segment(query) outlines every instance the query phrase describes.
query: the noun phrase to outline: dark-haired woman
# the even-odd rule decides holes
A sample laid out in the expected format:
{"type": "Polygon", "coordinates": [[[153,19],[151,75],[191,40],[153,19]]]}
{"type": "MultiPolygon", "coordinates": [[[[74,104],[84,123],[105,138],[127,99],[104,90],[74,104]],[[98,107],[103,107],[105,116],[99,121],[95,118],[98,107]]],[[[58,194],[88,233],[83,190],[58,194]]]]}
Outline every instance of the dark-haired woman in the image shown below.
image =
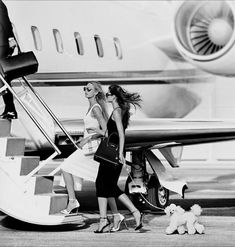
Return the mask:
{"type": "MultiPolygon", "coordinates": [[[[135,230],[139,230],[142,226],[142,215],[138,209],[134,205],[125,193],[121,191],[117,184],[122,169],[122,165],[115,167],[110,164],[101,163],[100,165],[96,181],[96,191],[98,199],[99,208],[100,212],[100,221],[99,226],[95,233],[102,233],[106,231],[105,229],[109,227],[110,230],[110,223],[107,217],[107,203],[110,198],[117,198],[128,208],[135,218],[136,224],[135,230]]],[[[118,85],[112,85],[108,87],[108,92],[106,95],[107,101],[112,104],[113,110],[111,115],[108,121],[107,126],[108,136],[112,135],[109,140],[119,145],[119,160],[121,164],[125,164],[124,152],[125,136],[125,130],[128,125],[130,117],[130,109],[131,105],[140,106],[141,97],[136,93],[130,93],[128,92],[118,85]],[[113,135],[113,133],[117,133],[117,135],[113,135]]],[[[124,216],[117,212],[114,216],[114,225],[110,231],[115,232],[119,230],[121,223],[125,220],[124,216]]]]}

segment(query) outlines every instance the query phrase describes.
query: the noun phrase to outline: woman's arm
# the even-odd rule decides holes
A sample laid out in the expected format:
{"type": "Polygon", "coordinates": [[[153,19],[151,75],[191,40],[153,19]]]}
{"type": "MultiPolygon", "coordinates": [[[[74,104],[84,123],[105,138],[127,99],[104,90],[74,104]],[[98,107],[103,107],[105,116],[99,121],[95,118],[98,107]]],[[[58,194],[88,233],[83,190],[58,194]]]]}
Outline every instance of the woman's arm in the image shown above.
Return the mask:
{"type": "Polygon", "coordinates": [[[79,139],[76,143],[77,143],[79,148],[82,148],[91,138],[91,136],[89,136],[85,138],[84,137],[80,138],[79,139]]]}
{"type": "Polygon", "coordinates": [[[122,164],[123,163],[124,165],[125,161],[123,153],[124,151],[125,138],[124,129],[122,121],[121,109],[120,108],[116,110],[113,113],[113,117],[116,123],[117,128],[119,137],[119,158],[122,164]]]}
{"type": "Polygon", "coordinates": [[[102,114],[102,113],[101,109],[97,106],[92,109],[92,114],[94,115],[98,122],[101,127],[102,128],[89,128],[87,129],[88,133],[92,132],[98,134],[91,135],[87,137],[79,139],[78,141],[78,145],[81,149],[89,140],[94,139],[96,139],[101,136],[99,135],[104,135],[104,134],[106,130],[106,122],[102,114]]]}
{"type": "MultiPolygon", "coordinates": [[[[100,128],[90,129],[87,130],[91,130],[97,133],[99,135],[97,136],[104,135],[107,127],[107,124],[105,119],[100,108],[101,107],[96,106],[92,109],[92,113],[97,120],[99,124],[100,128]]],[[[97,138],[96,134],[94,137],[95,138],[97,138]]]]}

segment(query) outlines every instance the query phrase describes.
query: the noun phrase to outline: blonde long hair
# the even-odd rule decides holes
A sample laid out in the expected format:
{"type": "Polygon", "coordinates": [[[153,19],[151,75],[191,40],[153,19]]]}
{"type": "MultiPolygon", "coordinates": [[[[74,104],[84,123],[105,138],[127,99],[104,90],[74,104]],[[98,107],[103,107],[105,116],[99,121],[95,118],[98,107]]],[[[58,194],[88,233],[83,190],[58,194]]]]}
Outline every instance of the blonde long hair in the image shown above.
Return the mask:
{"type": "Polygon", "coordinates": [[[106,121],[108,120],[108,113],[106,99],[104,91],[103,91],[101,83],[98,81],[90,81],[92,82],[88,82],[90,83],[94,86],[94,90],[95,88],[96,92],[98,92],[96,96],[96,99],[97,103],[101,106],[103,115],[106,121]]]}

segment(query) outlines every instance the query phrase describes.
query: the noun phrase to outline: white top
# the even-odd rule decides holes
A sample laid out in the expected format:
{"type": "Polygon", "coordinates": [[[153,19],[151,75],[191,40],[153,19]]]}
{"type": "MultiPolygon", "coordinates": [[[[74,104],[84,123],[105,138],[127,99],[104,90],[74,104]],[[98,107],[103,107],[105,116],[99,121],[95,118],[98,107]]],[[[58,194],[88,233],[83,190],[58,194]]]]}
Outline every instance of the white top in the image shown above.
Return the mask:
{"type": "Polygon", "coordinates": [[[101,106],[97,103],[93,105],[88,112],[84,118],[84,127],[85,125],[84,133],[84,137],[90,136],[95,134],[97,133],[88,133],[87,130],[89,128],[99,128],[99,123],[97,119],[93,116],[92,115],[92,109],[96,106],[98,106],[101,110],[102,112],[102,110],[101,106]]]}

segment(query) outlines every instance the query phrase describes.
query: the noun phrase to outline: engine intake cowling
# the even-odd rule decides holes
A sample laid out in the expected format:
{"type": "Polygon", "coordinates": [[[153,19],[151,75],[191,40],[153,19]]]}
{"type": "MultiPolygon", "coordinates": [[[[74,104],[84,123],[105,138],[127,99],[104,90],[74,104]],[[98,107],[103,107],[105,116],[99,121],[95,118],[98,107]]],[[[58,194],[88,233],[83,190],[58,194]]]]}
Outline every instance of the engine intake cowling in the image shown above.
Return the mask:
{"type": "Polygon", "coordinates": [[[174,24],[174,38],[177,48],[183,57],[188,61],[201,69],[214,74],[228,76],[235,76],[235,35],[234,28],[235,4],[231,1],[184,1],[178,8],[175,15],[174,24]]]}

